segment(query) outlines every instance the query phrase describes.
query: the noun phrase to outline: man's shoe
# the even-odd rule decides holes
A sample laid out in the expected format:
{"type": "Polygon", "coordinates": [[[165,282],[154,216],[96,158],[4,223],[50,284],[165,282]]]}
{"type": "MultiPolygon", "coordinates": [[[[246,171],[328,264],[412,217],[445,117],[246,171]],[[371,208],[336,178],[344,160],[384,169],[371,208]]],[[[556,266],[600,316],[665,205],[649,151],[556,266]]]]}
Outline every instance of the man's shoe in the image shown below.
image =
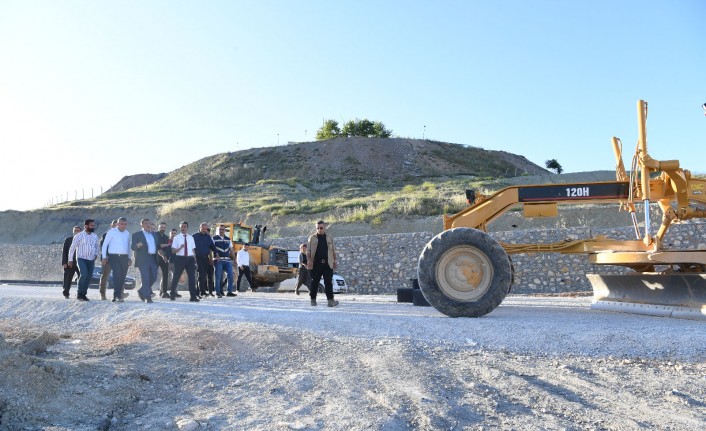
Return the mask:
{"type": "Polygon", "coordinates": [[[113,298],[112,302],[117,302],[121,303],[124,302],[124,299],[122,298],[113,298]]]}
{"type": "Polygon", "coordinates": [[[146,298],[145,301],[147,303],[153,303],[153,300],[150,298],[146,298]]]}
{"type": "Polygon", "coordinates": [[[102,294],[101,296],[101,300],[107,300],[107,298],[105,294],[102,294]]]}
{"type": "Polygon", "coordinates": [[[328,307],[334,307],[338,305],[339,305],[339,301],[331,299],[329,300],[328,301],[328,307]]]}
{"type": "Polygon", "coordinates": [[[89,301],[89,299],[85,296],[83,295],[79,295],[81,296],[77,296],[77,300],[82,301],[89,301]]]}
{"type": "Polygon", "coordinates": [[[311,302],[311,306],[317,306],[317,304],[316,299],[311,299],[310,304],[311,302]]]}
{"type": "Polygon", "coordinates": [[[163,299],[171,298],[169,297],[171,296],[167,293],[161,293],[160,297],[163,299]]]}
{"type": "Polygon", "coordinates": [[[180,294],[176,293],[175,296],[176,298],[180,298],[183,296],[180,294]]]}
{"type": "Polygon", "coordinates": [[[170,300],[173,301],[177,300],[176,299],[176,296],[170,296],[170,300]]]}
{"type": "MultiPolygon", "coordinates": [[[[129,296],[129,292],[123,292],[121,300],[122,299],[124,299],[128,297],[129,296]]],[[[118,302],[122,302],[124,301],[120,301],[118,302]]]]}
{"type": "Polygon", "coordinates": [[[138,294],[138,298],[142,301],[143,301],[144,303],[145,299],[139,292],[138,294]]]}
{"type": "Polygon", "coordinates": [[[234,297],[238,295],[232,292],[229,292],[225,295],[229,297],[234,297]]]}
{"type": "Polygon", "coordinates": [[[191,302],[199,302],[201,301],[197,298],[199,297],[193,297],[188,300],[191,302]]]}
{"type": "Polygon", "coordinates": [[[210,292],[209,294],[211,297],[215,297],[214,293],[210,292]]]}
{"type": "Polygon", "coordinates": [[[223,298],[223,295],[221,294],[217,294],[216,297],[220,299],[221,298],[223,298]]]}
{"type": "Polygon", "coordinates": [[[65,299],[70,299],[70,296],[67,294],[65,294],[63,295],[65,299]]]}
{"type": "Polygon", "coordinates": [[[295,291],[296,295],[300,295],[300,294],[299,290],[297,290],[295,291]]]}

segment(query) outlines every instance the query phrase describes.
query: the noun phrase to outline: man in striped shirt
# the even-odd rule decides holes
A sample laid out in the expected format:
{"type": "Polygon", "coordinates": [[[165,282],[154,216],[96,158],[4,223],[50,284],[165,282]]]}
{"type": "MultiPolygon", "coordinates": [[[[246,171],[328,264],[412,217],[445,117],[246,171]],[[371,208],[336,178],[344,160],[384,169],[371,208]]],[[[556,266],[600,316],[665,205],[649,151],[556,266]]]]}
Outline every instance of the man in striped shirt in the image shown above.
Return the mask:
{"type": "MultiPolygon", "coordinates": [[[[75,235],[69,250],[69,257],[76,251],[76,258],[80,273],[78,285],[77,299],[81,301],[88,301],[87,294],[89,284],[92,276],[96,258],[99,252],[99,237],[94,233],[95,223],[93,219],[86,219],[84,223],[84,230],[75,235]]],[[[70,267],[72,262],[67,262],[70,267]]]]}

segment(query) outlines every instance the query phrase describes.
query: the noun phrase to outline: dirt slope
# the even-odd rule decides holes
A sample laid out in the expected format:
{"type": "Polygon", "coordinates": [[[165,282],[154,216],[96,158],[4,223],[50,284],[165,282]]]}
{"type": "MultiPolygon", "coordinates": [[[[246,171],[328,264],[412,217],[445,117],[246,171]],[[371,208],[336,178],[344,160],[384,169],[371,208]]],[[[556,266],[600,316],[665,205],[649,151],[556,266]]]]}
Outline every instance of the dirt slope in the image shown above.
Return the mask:
{"type": "MultiPolygon", "coordinates": [[[[205,158],[171,172],[162,178],[154,177],[154,184],[160,188],[185,188],[222,187],[269,179],[290,179],[336,182],[343,180],[367,180],[375,182],[397,182],[415,178],[460,175],[474,175],[480,177],[506,177],[526,174],[540,174],[549,172],[521,156],[503,151],[490,151],[480,148],[426,140],[395,138],[371,138],[349,137],[323,141],[296,143],[277,147],[256,148],[230,153],[224,153],[205,158]]],[[[123,190],[136,182],[130,177],[126,177],[110,190],[123,190]]],[[[138,183],[144,184],[144,176],[138,183]]]]}

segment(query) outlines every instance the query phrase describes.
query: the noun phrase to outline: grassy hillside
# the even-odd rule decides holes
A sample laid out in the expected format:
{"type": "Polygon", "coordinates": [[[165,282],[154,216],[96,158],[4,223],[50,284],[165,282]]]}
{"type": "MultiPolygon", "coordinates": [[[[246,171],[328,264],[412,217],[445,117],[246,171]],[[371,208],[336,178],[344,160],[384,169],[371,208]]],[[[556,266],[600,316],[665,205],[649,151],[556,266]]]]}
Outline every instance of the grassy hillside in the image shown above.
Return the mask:
{"type": "Polygon", "coordinates": [[[107,193],[90,202],[84,201],[68,204],[92,208],[154,208],[158,218],[168,217],[176,212],[197,211],[211,208],[223,213],[245,215],[255,213],[265,214],[269,217],[326,215],[331,221],[351,223],[362,222],[380,226],[387,219],[398,217],[423,217],[455,212],[465,206],[463,190],[469,187],[477,188],[520,172],[547,172],[522,157],[508,153],[433,141],[403,139],[340,138],[327,141],[293,144],[271,148],[259,148],[217,155],[199,160],[165,175],[153,176],[151,183],[148,176],[142,176],[140,185],[136,188],[134,177],[127,177],[107,193]]]}
{"type": "Polygon", "coordinates": [[[0,226],[0,242],[17,242],[40,243],[46,239],[62,238],[67,228],[86,217],[96,218],[99,232],[113,218],[129,214],[131,232],[139,227],[131,225],[143,217],[167,221],[171,227],[183,219],[191,222],[242,221],[249,224],[268,224],[268,236],[302,235],[310,231],[313,223],[320,218],[337,225],[338,234],[359,235],[367,232],[384,233],[440,229],[440,214],[457,212],[465,206],[464,189],[469,188],[492,190],[501,188],[513,175],[547,172],[519,155],[424,140],[343,138],[327,141],[294,144],[273,148],[260,148],[214,155],[165,174],[146,174],[126,177],[110,190],[95,198],[58,204],[49,208],[32,212],[37,225],[23,226],[23,230],[38,233],[19,236],[10,228],[23,214],[5,214],[7,232],[0,226]]]}

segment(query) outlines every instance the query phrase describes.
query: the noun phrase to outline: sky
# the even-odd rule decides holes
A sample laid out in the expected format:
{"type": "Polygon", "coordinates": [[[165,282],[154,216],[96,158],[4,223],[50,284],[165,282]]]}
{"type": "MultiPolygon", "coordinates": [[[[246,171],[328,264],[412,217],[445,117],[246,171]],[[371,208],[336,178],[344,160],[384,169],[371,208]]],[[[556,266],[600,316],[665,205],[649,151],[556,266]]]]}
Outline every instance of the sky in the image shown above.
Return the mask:
{"type": "Polygon", "coordinates": [[[705,173],[706,116],[701,106],[706,100],[705,2],[701,0],[655,1],[616,0],[581,2],[555,0],[517,1],[381,0],[331,1],[122,1],[0,0],[0,210],[28,210],[102,193],[126,175],[169,172],[194,161],[219,153],[312,140],[325,118],[343,123],[356,118],[383,122],[397,137],[429,139],[521,154],[538,165],[555,158],[567,172],[614,169],[611,136],[622,138],[627,166],[637,139],[636,101],[647,100],[649,153],[656,159],[680,159],[683,167],[705,173]]]}

